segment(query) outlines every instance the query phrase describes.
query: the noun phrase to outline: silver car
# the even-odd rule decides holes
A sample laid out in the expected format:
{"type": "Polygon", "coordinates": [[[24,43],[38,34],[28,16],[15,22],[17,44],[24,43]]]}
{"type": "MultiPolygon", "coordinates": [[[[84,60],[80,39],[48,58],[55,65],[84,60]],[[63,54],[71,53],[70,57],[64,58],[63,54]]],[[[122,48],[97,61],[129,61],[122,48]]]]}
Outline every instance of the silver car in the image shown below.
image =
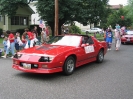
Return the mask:
{"type": "Polygon", "coordinates": [[[98,28],[91,28],[91,29],[84,31],[87,33],[85,34],[92,33],[102,33],[102,29],[98,28]]]}

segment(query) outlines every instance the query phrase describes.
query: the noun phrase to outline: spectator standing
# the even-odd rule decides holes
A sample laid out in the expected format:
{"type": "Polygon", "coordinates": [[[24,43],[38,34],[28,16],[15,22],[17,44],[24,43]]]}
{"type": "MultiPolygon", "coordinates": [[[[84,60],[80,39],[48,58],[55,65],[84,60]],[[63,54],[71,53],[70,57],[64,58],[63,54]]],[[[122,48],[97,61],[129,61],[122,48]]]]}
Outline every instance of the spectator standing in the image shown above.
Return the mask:
{"type": "Polygon", "coordinates": [[[120,27],[119,24],[116,24],[115,29],[116,27],[116,30],[120,31],[120,27]]]}
{"type": "Polygon", "coordinates": [[[112,42],[113,37],[113,33],[112,33],[111,29],[108,29],[107,33],[106,34],[106,41],[108,45],[108,50],[111,50],[112,42]]]}
{"type": "Polygon", "coordinates": [[[121,43],[121,35],[119,30],[115,30],[115,44],[116,50],[119,50],[121,43]]]}
{"type": "Polygon", "coordinates": [[[49,34],[49,29],[47,25],[45,31],[46,29],[46,41],[49,41],[49,36],[50,32],[49,34]]]}
{"type": "Polygon", "coordinates": [[[34,26],[34,32],[36,36],[37,39],[38,37],[37,26],[34,26]]]}
{"type": "Polygon", "coordinates": [[[25,31],[22,35],[22,41],[23,45],[22,48],[25,48],[27,41],[26,37],[27,39],[27,33],[25,31]]]}
{"type": "Polygon", "coordinates": [[[7,46],[7,42],[8,38],[6,36],[3,41],[4,51],[4,56],[6,54],[7,46]]]}
{"type": "Polygon", "coordinates": [[[14,34],[9,31],[6,31],[7,34],[9,34],[7,44],[7,48],[6,52],[4,56],[1,57],[6,58],[9,53],[10,49],[11,51],[12,57],[10,58],[14,58],[13,57],[15,53],[14,54],[15,49],[15,45],[14,40],[15,39],[14,34]]]}
{"type": "Polygon", "coordinates": [[[103,33],[104,41],[106,41],[106,34],[107,30],[105,29],[104,28],[103,33]]]}
{"type": "Polygon", "coordinates": [[[23,44],[20,38],[20,33],[17,32],[15,38],[15,45],[16,53],[20,51],[18,50],[21,50],[22,46],[23,46],[23,44]]]}
{"type": "Polygon", "coordinates": [[[41,33],[41,42],[42,44],[46,42],[47,41],[47,37],[46,30],[44,27],[41,33]]]}

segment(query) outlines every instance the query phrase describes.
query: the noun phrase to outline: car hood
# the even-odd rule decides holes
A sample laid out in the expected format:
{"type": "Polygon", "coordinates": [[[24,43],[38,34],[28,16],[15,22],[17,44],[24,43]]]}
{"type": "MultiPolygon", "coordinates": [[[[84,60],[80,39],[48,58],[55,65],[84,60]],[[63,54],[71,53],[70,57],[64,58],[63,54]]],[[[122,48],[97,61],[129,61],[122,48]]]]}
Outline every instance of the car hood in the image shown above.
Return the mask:
{"type": "Polygon", "coordinates": [[[133,35],[125,35],[122,37],[133,37],[133,35]]]}
{"type": "Polygon", "coordinates": [[[54,56],[64,52],[75,48],[76,47],[68,46],[64,46],[50,45],[40,45],[42,46],[38,46],[31,48],[22,50],[21,52],[20,50],[20,53],[29,54],[35,54],[33,55],[38,54],[38,55],[41,54],[50,55],[54,56]]]}

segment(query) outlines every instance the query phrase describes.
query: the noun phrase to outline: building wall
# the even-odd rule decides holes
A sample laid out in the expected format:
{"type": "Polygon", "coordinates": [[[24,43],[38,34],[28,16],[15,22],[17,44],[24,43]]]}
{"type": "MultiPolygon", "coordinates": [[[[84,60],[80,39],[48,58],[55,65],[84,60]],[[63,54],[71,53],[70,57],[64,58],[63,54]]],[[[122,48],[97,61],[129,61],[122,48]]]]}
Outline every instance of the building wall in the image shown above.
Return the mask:
{"type": "Polygon", "coordinates": [[[32,1],[34,2],[30,2],[29,6],[30,6],[35,13],[36,14],[32,14],[31,17],[31,24],[38,24],[38,26],[40,22],[40,18],[38,12],[37,14],[36,6],[33,6],[38,2],[36,1],[32,1]]]}
{"type": "Polygon", "coordinates": [[[19,16],[28,17],[28,22],[29,20],[28,24],[29,23],[28,25],[11,25],[11,18],[10,18],[7,16],[5,16],[5,24],[4,26],[4,22],[3,18],[2,21],[0,23],[0,28],[2,28],[4,32],[5,31],[9,30],[12,31],[16,31],[16,29],[22,29],[27,28],[30,24],[31,26],[31,17],[32,13],[33,13],[31,9],[27,7],[22,7],[24,8],[20,7],[19,7],[17,11],[15,16],[19,16]]]}
{"type": "Polygon", "coordinates": [[[3,18],[1,14],[0,17],[0,28],[3,28],[3,18]]]}

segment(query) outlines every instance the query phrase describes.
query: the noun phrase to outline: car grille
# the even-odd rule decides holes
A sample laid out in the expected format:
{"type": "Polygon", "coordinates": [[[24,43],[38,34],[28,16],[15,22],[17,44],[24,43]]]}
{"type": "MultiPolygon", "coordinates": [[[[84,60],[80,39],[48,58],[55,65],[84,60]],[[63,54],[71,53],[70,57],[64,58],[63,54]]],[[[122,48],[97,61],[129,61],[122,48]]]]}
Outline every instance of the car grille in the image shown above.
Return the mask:
{"type": "Polygon", "coordinates": [[[130,37],[126,37],[126,39],[132,39],[130,37]]]}
{"type": "MultiPolygon", "coordinates": [[[[31,70],[32,69],[37,69],[38,68],[38,64],[31,64],[31,70]],[[35,65],[36,65],[36,66],[35,67],[35,65]]],[[[23,67],[23,63],[25,62],[20,62],[20,66],[23,67]]],[[[31,63],[28,63],[26,64],[30,64],[31,63]]]]}

